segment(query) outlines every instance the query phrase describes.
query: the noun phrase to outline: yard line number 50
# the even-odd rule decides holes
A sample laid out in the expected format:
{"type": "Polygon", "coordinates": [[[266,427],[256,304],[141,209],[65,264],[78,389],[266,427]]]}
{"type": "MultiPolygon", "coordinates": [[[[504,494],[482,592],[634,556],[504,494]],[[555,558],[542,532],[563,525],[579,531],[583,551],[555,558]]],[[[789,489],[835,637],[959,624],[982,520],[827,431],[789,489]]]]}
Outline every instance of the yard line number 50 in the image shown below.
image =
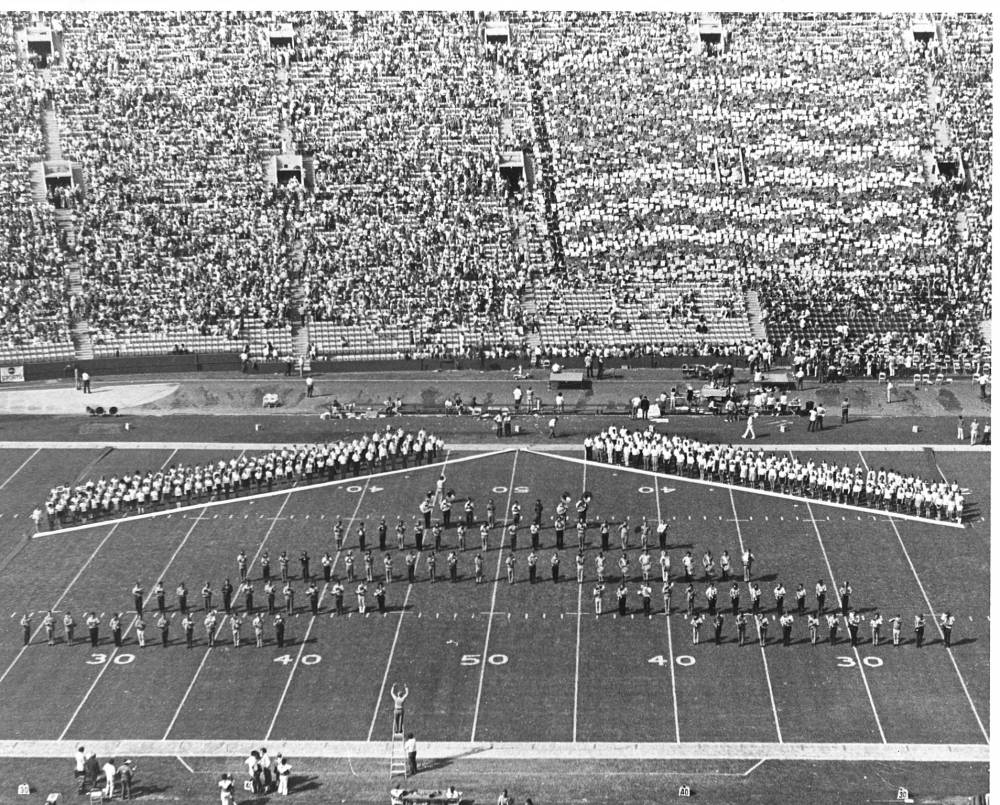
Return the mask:
{"type": "MultiPolygon", "coordinates": [[[[460,660],[460,665],[465,666],[478,666],[482,662],[480,654],[464,654],[460,660]]],[[[504,665],[508,663],[509,657],[504,654],[495,653],[487,656],[487,663],[491,665],[498,666],[504,665]]]]}

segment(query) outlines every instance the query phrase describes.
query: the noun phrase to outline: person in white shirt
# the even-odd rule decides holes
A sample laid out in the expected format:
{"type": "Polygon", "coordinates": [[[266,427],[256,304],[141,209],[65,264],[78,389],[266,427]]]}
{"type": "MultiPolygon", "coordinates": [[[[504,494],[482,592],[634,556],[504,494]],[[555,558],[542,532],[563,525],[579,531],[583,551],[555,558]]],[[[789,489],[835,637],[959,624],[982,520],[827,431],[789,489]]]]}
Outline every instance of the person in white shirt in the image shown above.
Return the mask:
{"type": "Polygon", "coordinates": [[[288,788],[291,766],[287,759],[282,754],[276,755],[274,766],[278,781],[277,793],[282,796],[288,796],[288,788]]]}
{"type": "Polygon", "coordinates": [[[217,785],[220,792],[220,805],[233,805],[233,798],[234,782],[229,774],[223,772],[217,785]]]}
{"type": "Polygon", "coordinates": [[[102,767],[105,777],[105,785],[103,794],[106,799],[114,799],[115,780],[117,769],[113,757],[105,762],[102,767]]]}

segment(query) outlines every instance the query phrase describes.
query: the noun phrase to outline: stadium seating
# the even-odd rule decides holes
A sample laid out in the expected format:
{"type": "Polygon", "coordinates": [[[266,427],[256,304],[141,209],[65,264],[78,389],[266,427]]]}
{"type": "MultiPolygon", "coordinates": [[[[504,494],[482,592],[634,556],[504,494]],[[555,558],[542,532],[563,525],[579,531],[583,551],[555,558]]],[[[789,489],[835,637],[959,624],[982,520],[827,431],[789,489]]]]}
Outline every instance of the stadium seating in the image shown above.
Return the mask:
{"type": "MultiPolygon", "coordinates": [[[[989,359],[980,324],[990,318],[991,203],[990,20],[984,15],[941,15],[941,41],[921,46],[908,33],[908,14],[724,14],[725,43],[707,51],[699,41],[694,14],[525,12],[507,15],[516,36],[511,46],[484,43],[481,15],[470,13],[60,12],[63,51],[47,70],[20,58],[11,36],[0,47],[0,96],[15,113],[0,123],[6,171],[0,181],[0,231],[10,246],[0,260],[1,345],[22,361],[67,351],[75,320],[88,323],[96,356],[156,354],[174,349],[300,353],[339,359],[491,354],[748,352],[766,340],[785,361],[818,348],[827,364],[924,366],[989,359]],[[83,167],[84,187],[48,197],[71,211],[71,232],[53,223],[53,209],[30,186],[28,166],[45,155],[41,119],[52,108],[62,155],[83,167]],[[272,156],[301,154],[303,181],[277,186],[266,181],[272,156]],[[524,180],[510,186],[499,173],[499,151],[524,149],[524,180]],[[297,34],[290,48],[271,48],[266,31],[279,22],[292,22],[297,34]],[[954,179],[940,172],[941,160],[960,166],[954,179]]],[[[13,28],[28,24],[29,14],[5,15],[13,28]]]]}

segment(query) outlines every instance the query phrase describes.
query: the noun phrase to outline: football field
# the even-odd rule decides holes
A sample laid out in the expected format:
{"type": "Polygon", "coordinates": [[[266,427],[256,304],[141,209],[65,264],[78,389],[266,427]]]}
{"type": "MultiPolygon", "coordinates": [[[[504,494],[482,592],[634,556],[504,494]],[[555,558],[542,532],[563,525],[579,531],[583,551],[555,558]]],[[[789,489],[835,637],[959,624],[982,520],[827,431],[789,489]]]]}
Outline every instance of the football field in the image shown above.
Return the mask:
{"type": "MultiPolygon", "coordinates": [[[[759,761],[986,763],[989,738],[989,453],[865,449],[813,453],[814,457],[945,477],[969,489],[970,515],[962,527],[582,461],[575,453],[549,455],[530,449],[448,454],[444,463],[220,502],[33,536],[28,514],[54,482],[219,458],[218,450],[20,449],[0,452],[0,528],[9,547],[24,540],[0,570],[6,627],[0,633],[0,744],[6,757],[69,756],[78,741],[140,755],[237,758],[261,742],[297,757],[353,758],[388,771],[393,683],[407,684],[406,721],[429,759],[475,753],[479,759],[640,763],[658,760],[720,761],[736,777],[759,761]],[[225,625],[214,648],[207,647],[199,590],[209,578],[217,592],[224,578],[237,579],[236,554],[243,548],[250,558],[258,608],[263,602],[258,557],[289,552],[296,597],[283,648],[277,647],[269,619],[264,648],[255,648],[248,622],[237,650],[225,625]],[[736,565],[745,546],[757,556],[753,568],[771,624],[768,646],[738,645],[727,590],[714,573],[726,622],[719,645],[707,621],[695,646],[685,610],[680,556],[729,551],[736,565]],[[818,579],[829,585],[828,607],[837,604],[836,585],[849,579],[854,610],[903,618],[903,645],[872,645],[866,620],[859,645],[851,648],[842,623],[837,645],[829,644],[825,622],[817,646],[810,643],[804,617],[796,616],[791,646],[782,646],[771,591],[779,580],[790,592],[805,584],[810,612],[818,579]],[[372,546],[381,516],[387,519],[394,577],[388,586],[386,614],[370,609],[362,616],[350,584],[340,617],[323,582],[318,615],[311,615],[297,559],[308,550],[315,575],[325,550],[335,557],[335,574],[343,578],[348,548],[362,573],[355,532],[363,520],[372,546]],[[458,500],[475,499],[477,520],[458,559],[458,581],[449,581],[445,554],[457,548],[454,524],[444,534],[435,583],[430,581],[424,551],[411,586],[393,531],[397,515],[406,520],[409,551],[419,503],[443,471],[458,500]],[[584,584],[575,575],[576,531],[568,527],[557,583],[550,572],[555,543],[551,517],[561,495],[592,494],[589,520],[613,523],[604,615],[595,617],[592,595],[599,529],[588,529],[584,584]],[[165,582],[171,627],[166,648],[150,616],[146,648],[136,646],[130,589],[139,579],[148,595],[159,578],[165,582]],[[644,615],[638,595],[638,526],[644,516],[654,528],[651,616],[644,615]],[[620,618],[615,605],[619,522],[630,518],[629,614],[620,618]],[[671,614],[664,613],[654,532],[658,520],[666,522],[675,582],[671,614]],[[45,609],[77,616],[77,644],[68,646],[60,623],[56,646],[47,646],[39,624],[45,609]],[[198,611],[195,647],[186,648],[173,590],[183,580],[198,611]],[[514,584],[507,583],[505,524],[514,499],[523,505],[514,584]],[[528,524],[536,498],[544,505],[537,582],[528,583],[528,524]],[[490,532],[483,583],[474,581],[473,557],[480,552],[479,527],[489,497],[496,502],[497,524],[490,532]],[[934,618],[947,611],[957,617],[952,649],[945,648],[934,618]],[[125,643],[115,648],[105,625],[112,612],[124,612],[125,643]],[[102,618],[100,646],[91,648],[82,620],[91,610],[102,618]],[[913,645],[912,618],[921,611],[929,619],[924,647],[913,645]],[[32,644],[24,647],[18,619],[33,611],[32,644]],[[333,524],[339,516],[347,528],[344,550],[334,551],[333,524]]],[[[695,580],[698,610],[706,609],[700,565],[695,580]]],[[[376,551],[376,579],[385,575],[376,551]]]]}

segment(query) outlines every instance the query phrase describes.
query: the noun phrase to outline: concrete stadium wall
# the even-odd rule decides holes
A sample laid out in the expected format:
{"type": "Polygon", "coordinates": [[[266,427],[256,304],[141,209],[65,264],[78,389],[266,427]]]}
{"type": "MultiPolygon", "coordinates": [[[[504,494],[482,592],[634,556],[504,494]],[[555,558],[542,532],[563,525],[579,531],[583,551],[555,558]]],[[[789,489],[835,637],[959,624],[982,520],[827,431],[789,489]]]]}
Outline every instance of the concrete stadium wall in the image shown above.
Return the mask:
{"type": "MultiPolygon", "coordinates": [[[[193,353],[182,355],[162,355],[95,359],[91,361],[24,363],[25,381],[73,377],[74,366],[95,376],[107,377],[117,375],[194,373],[203,371],[240,373],[240,359],[235,353],[193,353]]],[[[455,369],[459,370],[510,371],[520,366],[530,368],[528,362],[514,359],[487,360],[481,363],[478,359],[458,359],[450,360],[429,359],[425,360],[374,360],[312,361],[312,374],[334,374],[342,372],[433,371],[455,369]]],[[[732,363],[735,368],[746,368],[746,361],[741,358],[718,359],[713,356],[645,356],[638,358],[612,358],[605,361],[605,373],[619,371],[623,368],[679,368],[685,364],[732,363]]],[[[278,361],[260,362],[254,374],[284,374],[286,365],[278,361]]],[[[583,369],[583,357],[576,357],[558,361],[565,369],[583,369]]]]}

